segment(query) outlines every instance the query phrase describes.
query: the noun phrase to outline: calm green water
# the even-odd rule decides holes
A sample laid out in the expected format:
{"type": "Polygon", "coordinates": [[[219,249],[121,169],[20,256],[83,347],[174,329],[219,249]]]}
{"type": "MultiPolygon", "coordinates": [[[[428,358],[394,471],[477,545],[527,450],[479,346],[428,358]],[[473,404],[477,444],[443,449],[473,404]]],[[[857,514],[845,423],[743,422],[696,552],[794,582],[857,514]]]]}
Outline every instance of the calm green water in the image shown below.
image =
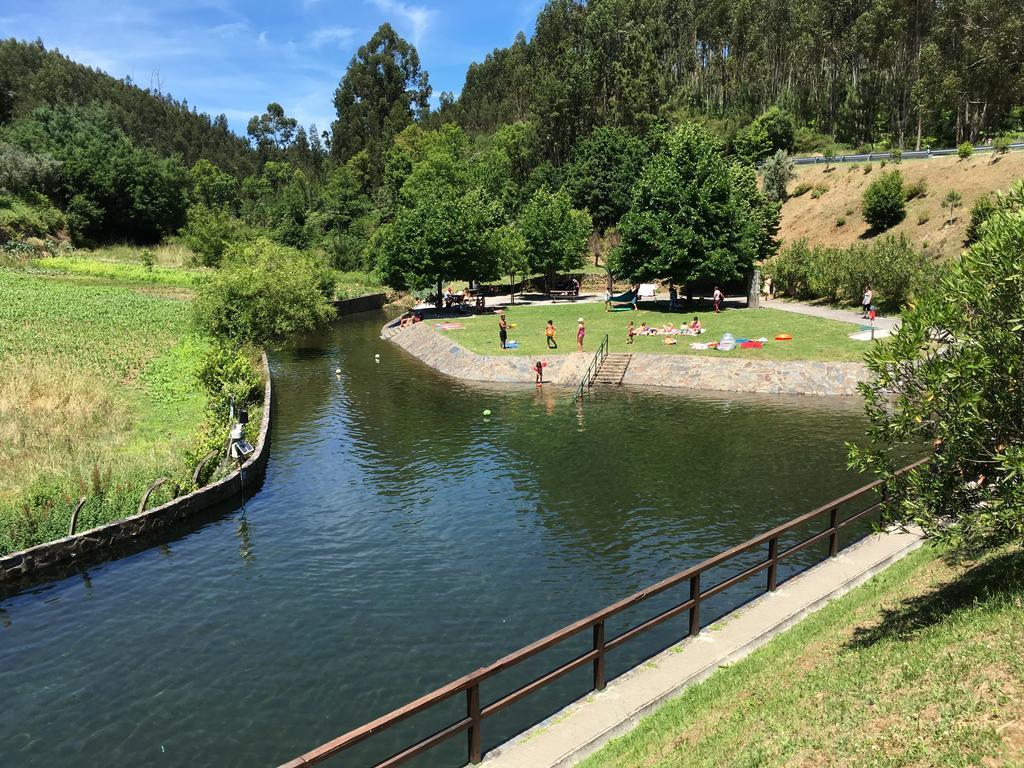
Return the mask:
{"type": "MultiPolygon", "coordinates": [[[[600,393],[578,411],[566,390],[481,387],[446,380],[377,337],[385,316],[372,314],[338,322],[327,334],[307,338],[272,357],[277,402],[271,459],[263,489],[242,508],[174,541],[0,601],[0,766],[272,766],[668,575],[861,484],[845,471],[843,441],[863,433],[859,403],[833,400],[623,391],[600,393]]],[[[586,669],[538,699],[527,699],[485,724],[484,741],[491,746],[586,691],[586,669]]],[[[533,667],[505,675],[483,690],[484,703],[583,650],[587,637],[546,654],[533,667]]],[[[448,709],[410,723],[406,731],[369,743],[348,766],[393,750],[402,736],[427,734],[465,706],[459,699],[448,709]]],[[[684,633],[682,619],[609,657],[609,671],[615,675],[684,633]]],[[[686,597],[677,592],[624,617],[608,636],[686,597]]],[[[465,741],[461,736],[451,748],[433,753],[419,765],[459,765],[465,741]]],[[[705,622],[752,595],[753,584],[705,608],[705,622]]]]}

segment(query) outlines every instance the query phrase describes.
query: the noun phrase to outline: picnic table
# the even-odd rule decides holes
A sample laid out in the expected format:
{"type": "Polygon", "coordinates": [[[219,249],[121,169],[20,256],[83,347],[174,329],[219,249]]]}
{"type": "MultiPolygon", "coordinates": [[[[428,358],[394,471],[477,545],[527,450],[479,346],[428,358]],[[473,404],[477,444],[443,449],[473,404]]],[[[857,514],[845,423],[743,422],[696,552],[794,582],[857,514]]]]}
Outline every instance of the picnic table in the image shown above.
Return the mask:
{"type": "Polygon", "coordinates": [[[552,300],[565,299],[575,301],[578,297],[578,292],[574,290],[560,290],[556,291],[552,290],[549,294],[552,300]]]}

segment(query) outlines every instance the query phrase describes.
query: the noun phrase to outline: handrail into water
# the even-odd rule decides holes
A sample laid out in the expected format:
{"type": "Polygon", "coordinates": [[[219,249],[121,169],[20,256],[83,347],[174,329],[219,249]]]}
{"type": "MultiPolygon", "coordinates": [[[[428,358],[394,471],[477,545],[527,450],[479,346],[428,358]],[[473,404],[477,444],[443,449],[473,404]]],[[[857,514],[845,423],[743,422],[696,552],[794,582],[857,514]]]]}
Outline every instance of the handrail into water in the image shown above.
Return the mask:
{"type": "Polygon", "coordinates": [[[576,390],[574,400],[577,401],[583,397],[585,389],[589,390],[595,380],[601,365],[602,365],[608,354],[609,344],[609,337],[606,333],[595,355],[583,376],[576,390]]]}
{"type": "MultiPolygon", "coordinates": [[[[703,601],[767,569],[765,592],[771,592],[777,589],[777,569],[779,562],[815,543],[828,539],[828,558],[835,558],[839,551],[839,534],[842,529],[881,509],[888,496],[882,480],[878,480],[635,593],[524,647],[483,668],[455,680],[395,710],[326,743],[279,767],[299,768],[318,764],[413,716],[462,693],[466,695],[467,714],[463,718],[376,764],[372,768],[392,768],[460,733],[467,732],[467,758],[472,765],[482,761],[481,728],[483,720],[574,670],[587,664],[593,665],[592,690],[599,691],[606,687],[605,654],[665,621],[688,612],[688,638],[700,632],[700,606],[703,601]],[[480,683],[588,629],[592,630],[592,649],[484,707],[480,703],[480,683]],[[690,585],[687,599],[611,639],[605,639],[605,621],[625,610],[686,581],[690,585]],[[707,571],[764,544],[768,545],[766,558],[744,571],[708,588],[702,588],[701,577],[707,571]],[[779,537],[827,513],[830,517],[824,530],[779,552],[779,537]],[[845,519],[840,521],[840,507],[878,490],[881,498],[845,519]]],[[[923,465],[926,458],[901,469],[898,474],[903,475],[923,465]]]]}

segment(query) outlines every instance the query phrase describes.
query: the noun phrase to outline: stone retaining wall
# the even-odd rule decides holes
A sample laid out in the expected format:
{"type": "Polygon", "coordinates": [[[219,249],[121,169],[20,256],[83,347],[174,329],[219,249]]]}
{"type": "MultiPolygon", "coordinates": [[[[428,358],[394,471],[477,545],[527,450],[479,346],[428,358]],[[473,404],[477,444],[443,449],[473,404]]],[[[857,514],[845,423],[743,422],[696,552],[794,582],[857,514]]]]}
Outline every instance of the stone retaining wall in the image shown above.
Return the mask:
{"type": "Polygon", "coordinates": [[[140,514],[110,523],[70,536],[0,557],[0,588],[11,586],[71,568],[77,564],[99,560],[112,551],[163,528],[172,526],[224,502],[243,497],[246,493],[257,489],[261,483],[269,456],[270,428],[272,404],[272,386],[267,359],[264,353],[262,360],[265,382],[263,417],[254,453],[240,468],[218,481],[140,514]]]}
{"type": "Polygon", "coordinates": [[[867,380],[867,368],[858,362],[781,361],[729,358],[723,355],[712,357],[681,354],[674,355],[634,354],[622,383],[629,385],[678,387],[719,391],[836,396],[857,395],[857,383],[867,380]]]}
{"type": "MultiPolygon", "coordinates": [[[[399,329],[395,323],[389,323],[382,331],[382,338],[389,339],[428,365],[447,375],[464,380],[494,383],[535,383],[535,374],[533,368],[535,358],[515,355],[501,356],[482,356],[470,351],[443,335],[434,331],[428,320],[415,325],[399,329]]],[[[544,372],[545,381],[560,385],[576,386],[593,357],[593,352],[580,354],[574,353],[551,356],[544,372]]]]}
{"type": "Polygon", "coordinates": [[[344,315],[367,311],[382,309],[386,303],[386,295],[383,293],[376,294],[370,294],[349,299],[344,299],[336,300],[332,302],[337,311],[338,315],[344,315]]]}
{"type": "MultiPolygon", "coordinates": [[[[681,354],[662,355],[641,353],[633,355],[623,381],[625,385],[652,386],[752,393],[845,396],[857,394],[857,384],[867,379],[867,368],[858,362],[782,361],[730,358],[724,355],[712,357],[681,354]]],[[[464,380],[485,382],[532,383],[534,358],[521,356],[482,356],[468,350],[450,338],[433,330],[429,321],[400,330],[394,321],[383,328],[381,335],[440,372],[464,380]]],[[[576,386],[593,357],[593,351],[582,354],[574,353],[550,356],[544,379],[560,385],[576,386]]]]}

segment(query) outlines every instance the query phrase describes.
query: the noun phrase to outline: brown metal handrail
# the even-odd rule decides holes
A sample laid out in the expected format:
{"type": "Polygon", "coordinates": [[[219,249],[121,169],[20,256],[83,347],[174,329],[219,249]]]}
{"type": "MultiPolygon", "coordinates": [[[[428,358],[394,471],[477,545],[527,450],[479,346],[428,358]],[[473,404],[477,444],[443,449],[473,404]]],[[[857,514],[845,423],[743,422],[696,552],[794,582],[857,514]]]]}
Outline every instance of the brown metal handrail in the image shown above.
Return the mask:
{"type": "MultiPolygon", "coordinates": [[[[279,768],[299,768],[318,764],[413,716],[464,692],[468,711],[465,717],[376,764],[372,768],[392,768],[464,731],[468,732],[467,756],[470,764],[482,761],[481,728],[483,720],[568,673],[589,663],[593,665],[593,691],[605,689],[605,658],[607,653],[646,631],[688,611],[688,638],[699,634],[701,602],[766,569],[766,591],[776,591],[778,562],[816,543],[828,538],[830,559],[839,553],[839,531],[882,508],[886,495],[882,481],[875,481],[633,594],[503,657],[490,665],[455,680],[397,709],[316,748],[284,764],[279,768]],[[480,706],[480,683],[582,632],[591,628],[593,636],[592,649],[484,707],[480,706]],[[690,582],[688,599],[609,640],[605,639],[605,621],[627,609],[684,582],[690,582]],[[769,551],[766,559],[712,587],[701,590],[701,574],[767,542],[769,551]],[[777,545],[781,536],[825,514],[829,513],[829,523],[826,529],[780,552],[777,545]],[[839,508],[881,487],[882,499],[840,521],[839,508]]],[[[902,475],[924,464],[926,458],[902,469],[898,474],[902,475]]]]}

